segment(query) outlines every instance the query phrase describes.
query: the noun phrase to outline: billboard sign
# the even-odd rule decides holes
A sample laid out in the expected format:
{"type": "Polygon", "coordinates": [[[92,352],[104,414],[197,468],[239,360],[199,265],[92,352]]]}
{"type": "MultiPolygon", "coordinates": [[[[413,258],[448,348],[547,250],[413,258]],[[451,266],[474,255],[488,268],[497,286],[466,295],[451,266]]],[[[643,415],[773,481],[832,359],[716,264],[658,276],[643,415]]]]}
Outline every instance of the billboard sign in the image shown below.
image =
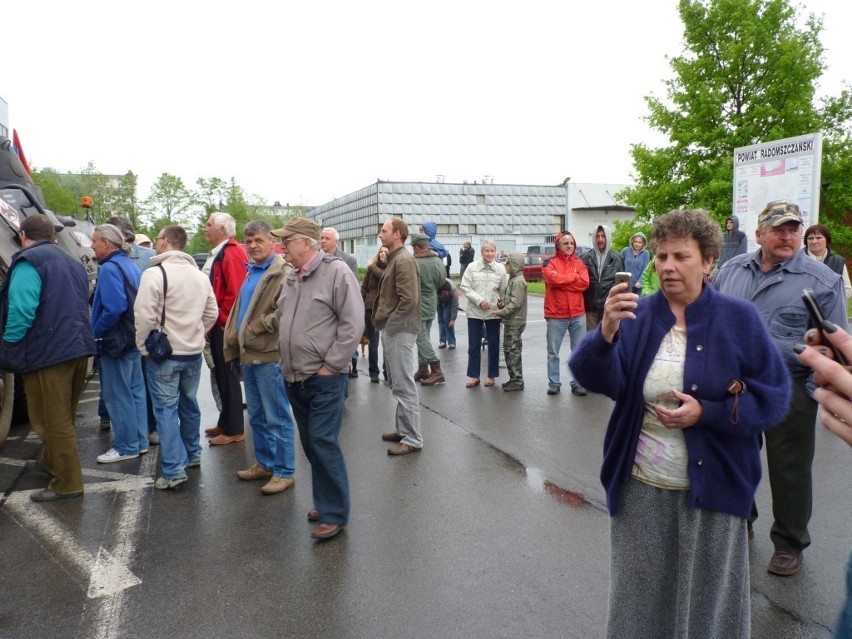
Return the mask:
{"type": "Polygon", "coordinates": [[[797,203],[802,213],[805,228],[818,222],[821,166],[821,132],[734,149],[733,214],[739,218],[740,228],[747,235],[750,252],[758,248],[755,239],[758,215],[767,203],[774,200],[785,199],[797,203]]]}

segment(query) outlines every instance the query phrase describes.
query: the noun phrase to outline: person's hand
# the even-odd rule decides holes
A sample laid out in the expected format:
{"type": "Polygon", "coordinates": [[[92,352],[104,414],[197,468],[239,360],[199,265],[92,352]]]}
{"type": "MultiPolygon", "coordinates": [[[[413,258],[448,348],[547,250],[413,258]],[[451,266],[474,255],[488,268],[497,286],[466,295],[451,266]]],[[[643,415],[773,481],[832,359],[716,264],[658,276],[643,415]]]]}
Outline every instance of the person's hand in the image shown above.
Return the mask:
{"type": "Polygon", "coordinates": [[[498,309],[502,309],[505,308],[505,304],[503,300],[501,299],[499,299],[497,305],[498,309]]]}
{"type": "Polygon", "coordinates": [[[601,326],[602,335],[606,341],[612,343],[622,320],[627,319],[636,319],[633,309],[637,306],[639,296],[628,291],[628,283],[623,282],[611,288],[604,306],[604,311],[601,326]]]}
{"type": "Polygon", "coordinates": [[[490,315],[492,317],[498,317],[498,313],[496,312],[491,312],[490,315]]]}
{"type": "Polygon", "coordinates": [[[456,322],[454,321],[456,320],[450,320],[448,323],[448,327],[450,328],[454,328],[456,322]]]}
{"type": "MultiPolygon", "coordinates": [[[[814,393],[814,399],[821,405],[820,422],[852,447],[852,372],[831,358],[831,351],[819,345],[811,346],[797,345],[794,349],[800,361],[814,370],[814,379],[820,386],[814,393]],[[824,355],[822,349],[826,350],[824,355]]],[[[852,336],[837,328],[835,332],[821,331],[822,339],[829,341],[845,355],[848,359],[852,359],[852,336]]],[[[817,341],[811,337],[809,341],[813,343],[817,341]]]]}
{"type": "Polygon", "coordinates": [[[480,302],[479,307],[483,310],[489,310],[491,306],[490,307],[490,303],[486,300],[482,300],[484,301],[480,302]]]}
{"type": "Polygon", "coordinates": [[[669,429],[682,429],[690,427],[698,422],[703,414],[703,407],[697,399],[690,395],[674,390],[671,392],[675,398],[682,402],[680,407],[673,409],[669,409],[662,406],[655,406],[654,409],[657,418],[663,426],[669,429]]]}

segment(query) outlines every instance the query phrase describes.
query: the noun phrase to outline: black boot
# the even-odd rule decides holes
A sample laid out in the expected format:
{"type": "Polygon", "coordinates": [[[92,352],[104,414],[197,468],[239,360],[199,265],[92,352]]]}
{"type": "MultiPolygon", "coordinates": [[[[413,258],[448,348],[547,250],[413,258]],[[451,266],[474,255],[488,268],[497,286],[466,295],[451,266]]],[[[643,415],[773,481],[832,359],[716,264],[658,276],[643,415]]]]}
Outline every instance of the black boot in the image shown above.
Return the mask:
{"type": "Polygon", "coordinates": [[[348,374],[349,379],[350,378],[357,378],[358,376],[357,363],[357,359],[353,358],[352,357],[351,364],[351,368],[348,374]]]}

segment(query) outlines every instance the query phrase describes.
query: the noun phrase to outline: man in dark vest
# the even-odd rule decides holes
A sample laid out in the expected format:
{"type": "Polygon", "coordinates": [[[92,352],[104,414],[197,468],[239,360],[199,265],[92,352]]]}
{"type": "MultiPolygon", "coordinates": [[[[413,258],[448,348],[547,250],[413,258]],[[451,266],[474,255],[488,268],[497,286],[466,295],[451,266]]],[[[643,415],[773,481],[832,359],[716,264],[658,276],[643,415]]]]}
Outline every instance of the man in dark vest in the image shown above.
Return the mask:
{"type": "Polygon", "coordinates": [[[26,469],[52,475],[48,488],[30,494],[33,501],[50,501],[81,496],[84,488],[75,434],[75,415],[87,372],[87,359],[95,353],[95,342],[90,325],[88,306],[89,287],[84,266],[56,245],[54,224],[46,215],[36,214],[23,220],[20,231],[23,249],[15,255],[10,266],[7,279],[0,291],[0,319],[4,333],[0,346],[0,368],[22,375],[31,426],[46,446],[39,460],[28,460],[26,469]]]}

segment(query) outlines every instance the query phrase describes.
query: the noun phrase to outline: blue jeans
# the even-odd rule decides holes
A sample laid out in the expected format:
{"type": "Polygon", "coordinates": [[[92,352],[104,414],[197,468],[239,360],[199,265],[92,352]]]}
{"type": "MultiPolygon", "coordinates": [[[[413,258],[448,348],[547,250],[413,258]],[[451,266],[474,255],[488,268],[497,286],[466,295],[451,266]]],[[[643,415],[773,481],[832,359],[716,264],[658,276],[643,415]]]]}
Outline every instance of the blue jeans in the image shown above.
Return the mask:
{"type": "Polygon", "coordinates": [[[123,455],[136,455],[142,450],[148,450],[148,430],[144,380],[142,375],[141,354],[135,349],[121,357],[116,358],[101,352],[99,364],[102,382],[101,389],[104,402],[111,421],[114,434],[114,448],[123,455]]]}
{"type": "MultiPolygon", "coordinates": [[[[546,319],[547,364],[548,380],[549,386],[561,388],[560,377],[560,362],[559,353],[565,334],[569,333],[572,353],[586,334],[586,315],[580,316],[568,319],[546,319]]],[[[572,388],[577,386],[576,382],[571,377],[571,384],[572,388]]]]}
{"type": "Polygon", "coordinates": [[[437,313],[439,328],[439,342],[455,346],[456,342],[455,328],[448,325],[452,317],[452,303],[442,305],[438,303],[437,313]]]}
{"type": "Polygon", "coordinates": [[[294,424],[281,370],[277,361],[263,364],[244,364],[242,369],[248,415],[253,432],[253,441],[257,463],[264,469],[271,472],[277,477],[292,478],[295,470],[294,424]]]}
{"type": "Polygon", "coordinates": [[[348,375],[315,375],[302,382],[286,383],[287,394],[296,420],[303,449],[311,467],[314,506],[319,512],[319,522],[324,523],[344,525],[348,522],[350,504],[348,477],[341,447],[338,440],[342,419],[344,386],[348,375]]]}
{"type": "Polygon", "coordinates": [[[483,332],[487,335],[488,343],[488,377],[493,378],[499,377],[500,331],[501,319],[485,320],[468,318],[468,339],[469,337],[467,375],[471,378],[479,378],[481,366],[481,353],[483,332]]]}
{"type": "Polygon", "coordinates": [[[186,478],[186,469],[188,462],[200,460],[201,455],[200,432],[200,412],[196,397],[200,377],[202,358],[200,354],[192,359],[182,360],[169,359],[158,363],[150,359],[147,364],[149,388],[160,437],[160,450],[162,473],[166,479],[186,478]]]}

